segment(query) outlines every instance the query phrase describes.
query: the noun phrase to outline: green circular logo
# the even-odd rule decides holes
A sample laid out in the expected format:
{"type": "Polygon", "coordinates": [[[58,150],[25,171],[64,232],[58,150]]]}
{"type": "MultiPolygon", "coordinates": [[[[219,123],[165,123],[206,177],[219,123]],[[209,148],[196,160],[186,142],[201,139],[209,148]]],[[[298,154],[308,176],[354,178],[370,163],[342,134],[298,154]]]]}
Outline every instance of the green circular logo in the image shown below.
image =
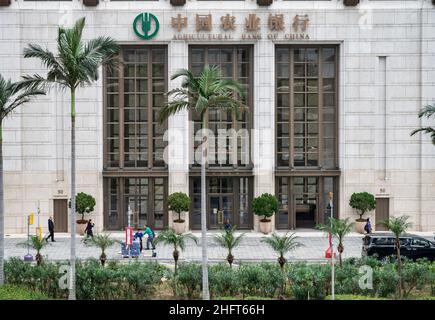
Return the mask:
{"type": "Polygon", "coordinates": [[[142,13],[138,15],[137,15],[133,23],[133,29],[136,35],[141,38],[147,40],[148,40],[154,37],[157,33],[159,29],[159,22],[156,16],[150,13],[142,13]]]}

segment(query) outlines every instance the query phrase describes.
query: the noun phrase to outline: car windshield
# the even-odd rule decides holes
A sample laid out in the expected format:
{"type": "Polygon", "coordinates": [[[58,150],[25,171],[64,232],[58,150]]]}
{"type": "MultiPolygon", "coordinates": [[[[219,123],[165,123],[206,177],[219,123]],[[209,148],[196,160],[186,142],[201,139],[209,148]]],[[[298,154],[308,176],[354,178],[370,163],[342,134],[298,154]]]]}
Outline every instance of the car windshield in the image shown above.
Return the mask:
{"type": "MultiPolygon", "coordinates": [[[[379,238],[374,238],[373,240],[373,244],[380,245],[395,245],[395,243],[396,239],[393,237],[381,237],[379,238]]],[[[403,246],[409,243],[409,238],[400,238],[400,242],[401,246],[403,246]]]]}
{"type": "Polygon", "coordinates": [[[413,246],[424,247],[430,247],[434,245],[426,239],[418,238],[413,238],[412,240],[412,244],[413,246]]]}

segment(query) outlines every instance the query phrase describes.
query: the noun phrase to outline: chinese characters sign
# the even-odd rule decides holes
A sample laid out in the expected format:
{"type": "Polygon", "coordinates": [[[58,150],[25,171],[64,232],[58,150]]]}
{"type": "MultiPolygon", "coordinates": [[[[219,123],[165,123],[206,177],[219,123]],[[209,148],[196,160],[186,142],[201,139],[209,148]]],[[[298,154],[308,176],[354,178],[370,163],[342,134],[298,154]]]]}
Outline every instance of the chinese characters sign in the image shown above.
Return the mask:
{"type": "Polygon", "coordinates": [[[196,14],[191,17],[189,21],[187,16],[181,14],[171,17],[171,26],[176,32],[173,37],[173,40],[217,40],[234,39],[231,32],[238,31],[242,32],[240,36],[242,40],[259,39],[265,38],[272,39],[290,39],[307,40],[311,38],[307,32],[310,24],[310,20],[308,14],[297,14],[292,16],[281,14],[268,14],[263,22],[258,14],[253,13],[242,17],[238,17],[228,14],[220,16],[218,22],[212,18],[212,14],[196,14]],[[189,22],[197,33],[183,34],[189,27],[189,22]],[[262,28],[267,30],[267,33],[262,33],[262,28]],[[213,31],[218,33],[209,33],[213,31]]]}

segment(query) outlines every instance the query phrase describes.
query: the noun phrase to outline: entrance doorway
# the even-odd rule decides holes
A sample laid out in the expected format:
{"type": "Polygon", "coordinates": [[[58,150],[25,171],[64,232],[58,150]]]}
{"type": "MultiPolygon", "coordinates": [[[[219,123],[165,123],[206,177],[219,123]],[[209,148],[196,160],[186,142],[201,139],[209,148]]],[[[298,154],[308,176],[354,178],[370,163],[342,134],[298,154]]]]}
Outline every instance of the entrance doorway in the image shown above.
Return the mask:
{"type": "Polygon", "coordinates": [[[376,225],[375,230],[378,231],[386,231],[387,229],[383,226],[378,223],[389,218],[389,198],[376,198],[376,207],[375,211],[376,225]]]}
{"type": "MultiPolygon", "coordinates": [[[[277,176],[276,183],[276,194],[279,204],[279,210],[276,217],[276,229],[283,229],[308,228],[315,228],[316,224],[328,221],[331,213],[328,203],[328,192],[334,192],[335,196],[333,206],[337,209],[338,197],[337,191],[338,189],[338,179],[335,177],[322,176],[318,177],[308,176],[303,177],[299,176],[277,176]]],[[[338,213],[335,209],[332,216],[338,217],[338,213]]]]}
{"type": "MultiPolygon", "coordinates": [[[[250,178],[246,177],[207,177],[207,206],[206,210],[207,214],[207,227],[210,229],[217,229],[222,228],[224,223],[228,221],[232,226],[236,225],[240,229],[248,229],[252,227],[252,214],[250,214],[250,199],[252,192],[251,187],[250,178]]],[[[201,181],[199,177],[194,177],[191,182],[191,187],[192,207],[190,217],[190,225],[191,229],[200,229],[201,225],[201,181]]]]}
{"type": "Polygon", "coordinates": [[[53,213],[54,225],[54,231],[57,232],[68,232],[68,200],[66,199],[54,199],[53,202],[53,207],[54,215],[53,213]]]}
{"type": "Polygon", "coordinates": [[[128,224],[128,207],[131,211],[130,222],[131,226],[136,229],[143,229],[146,224],[155,229],[163,229],[167,224],[167,195],[168,191],[167,178],[163,177],[126,177],[122,178],[110,178],[106,180],[105,217],[105,230],[123,230],[128,224]]]}

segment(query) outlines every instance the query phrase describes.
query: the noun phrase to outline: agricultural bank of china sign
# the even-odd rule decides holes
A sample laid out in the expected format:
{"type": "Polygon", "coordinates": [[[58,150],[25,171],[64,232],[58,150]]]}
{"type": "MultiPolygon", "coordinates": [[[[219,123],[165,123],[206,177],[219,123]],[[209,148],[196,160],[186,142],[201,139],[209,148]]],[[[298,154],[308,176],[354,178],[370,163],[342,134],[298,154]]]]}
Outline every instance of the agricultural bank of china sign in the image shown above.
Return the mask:
{"type": "MultiPolygon", "coordinates": [[[[309,15],[305,14],[297,14],[292,16],[288,16],[283,14],[269,14],[267,18],[267,32],[261,31],[261,18],[254,13],[246,15],[242,24],[243,32],[235,37],[234,33],[240,25],[236,25],[236,17],[232,15],[228,14],[221,16],[218,24],[213,25],[212,20],[212,14],[196,14],[194,21],[189,22],[188,17],[181,14],[171,17],[171,26],[174,31],[172,38],[174,40],[248,40],[265,39],[276,40],[280,39],[293,40],[309,40],[308,28],[310,23],[309,15]],[[195,33],[184,33],[190,22],[195,25],[195,33]]],[[[159,30],[159,22],[157,17],[151,13],[141,13],[134,19],[133,28],[136,35],[142,39],[147,40],[151,39],[156,36],[159,30]]]]}

